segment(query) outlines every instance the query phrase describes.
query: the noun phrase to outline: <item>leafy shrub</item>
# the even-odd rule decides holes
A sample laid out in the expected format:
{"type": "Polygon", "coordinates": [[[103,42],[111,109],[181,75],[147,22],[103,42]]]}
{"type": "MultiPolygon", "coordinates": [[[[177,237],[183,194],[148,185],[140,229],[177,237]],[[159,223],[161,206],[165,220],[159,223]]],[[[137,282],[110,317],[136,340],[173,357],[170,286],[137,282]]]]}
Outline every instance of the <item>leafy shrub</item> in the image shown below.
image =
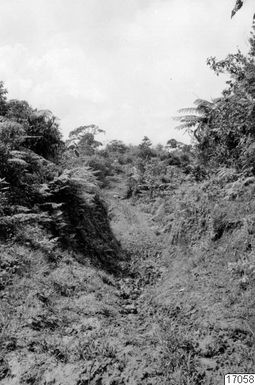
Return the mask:
{"type": "Polygon", "coordinates": [[[95,173],[99,181],[100,183],[101,181],[102,186],[106,186],[107,182],[107,177],[113,174],[113,165],[111,161],[112,160],[106,159],[96,154],[89,157],[84,161],[85,165],[90,167],[95,173]]]}
{"type": "MultiPolygon", "coordinates": [[[[31,108],[27,102],[15,100],[6,101],[3,90],[3,101],[6,105],[5,115],[0,117],[0,159],[1,163],[0,176],[0,230],[3,241],[12,238],[19,242],[31,242],[26,235],[32,225],[41,227],[46,230],[49,244],[58,242],[64,247],[79,251],[84,258],[89,258],[93,261],[107,264],[114,259],[118,247],[109,225],[106,208],[99,195],[96,172],[101,183],[106,183],[106,178],[111,172],[111,162],[106,163],[104,159],[96,155],[85,160],[92,166],[90,170],[86,167],[73,167],[74,163],[65,170],[58,164],[63,146],[56,118],[49,110],[38,111],[31,108]]],[[[38,247],[47,249],[39,242],[31,244],[34,248],[38,247]]]]}
{"type": "Polygon", "coordinates": [[[45,188],[42,194],[45,198],[45,202],[39,206],[51,215],[51,230],[54,236],[58,237],[64,246],[81,252],[85,256],[95,262],[99,262],[107,265],[116,254],[118,247],[117,243],[110,229],[106,208],[98,195],[98,190],[95,175],[87,168],[79,168],[72,170],[65,170],[59,177],[55,177],[45,188]]]}

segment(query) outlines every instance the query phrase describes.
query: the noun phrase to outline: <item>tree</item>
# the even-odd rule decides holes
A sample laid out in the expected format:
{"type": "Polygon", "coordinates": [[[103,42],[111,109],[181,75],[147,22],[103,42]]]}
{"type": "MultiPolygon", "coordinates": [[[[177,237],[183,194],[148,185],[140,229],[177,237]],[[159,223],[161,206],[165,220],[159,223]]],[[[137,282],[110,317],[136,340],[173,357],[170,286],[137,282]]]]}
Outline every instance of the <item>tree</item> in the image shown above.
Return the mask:
{"type": "Polygon", "coordinates": [[[152,142],[150,140],[147,136],[144,136],[142,140],[142,143],[138,146],[143,147],[150,147],[152,146],[152,142]]]}
{"type": "Polygon", "coordinates": [[[64,149],[64,145],[56,116],[53,115],[51,111],[47,110],[32,110],[32,112],[28,119],[28,127],[25,126],[26,132],[28,136],[25,145],[33,151],[47,159],[54,162],[58,162],[62,152],[64,149]]]}
{"type": "Polygon", "coordinates": [[[168,140],[167,142],[167,146],[170,146],[168,147],[175,149],[173,148],[177,148],[177,144],[178,144],[177,140],[173,138],[173,139],[168,140]]]}
{"type": "Polygon", "coordinates": [[[187,128],[193,133],[197,140],[196,148],[199,159],[204,163],[216,166],[228,166],[255,173],[255,149],[254,145],[255,139],[255,25],[254,23],[251,35],[249,53],[245,56],[239,51],[235,54],[228,55],[225,59],[218,61],[214,58],[208,58],[208,64],[216,74],[226,73],[229,77],[226,88],[223,92],[221,97],[211,102],[197,102],[197,108],[192,110],[186,109],[180,111],[187,112],[186,116],[178,118],[182,123],[181,128],[187,128]]]}
{"type": "MultiPolygon", "coordinates": [[[[198,99],[193,103],[197,106],[194,108],[183,108],[178,111],[179,113],[183,113],[186,115],[176,117],[173,119],[180,121],[181,125],[175,127],[178,129],[182,129],[186,130],[189,134],[194,135],[195,139],[199,142],[201,142],[205,129],[210,125],[210,121],[213,111],[216,107],[216,100],[212,102],[200,99],[198,99]]],[[[177,147],[177,142],[176,145],[177,147]]]]}
{"type": "Polygon", "coordinates": [[[96,140],[95,136],[101,133],[105,133],[106,132],[95,125],[89,125],[87,126],[80,126],[71,131],[69,134],[68,140],[66,142],[67,148],[74,150],[77,156],[87,155],[91,155],[95,153],[96,149],[102,145],[102,143],[96,140]]]}
{"type": "Polygon", "coordinates": [[[0,81],[0,116],[4,116],[6,114],[7,106],[6,108],[7,99],[7,95],[8,91],[5,89],[3,81],[0,81]]]}
{"type": "Polygon", "coordinates": [[[33,109],[29,106],[28,101],[13,99],[8,101],[6,105],[7,109],[6,114],[5,116],[9,119],[25,125],[28,126],[29,124],[29,119],[33,113],[33,109]]]}
{"type": "Polygon", "coordinates": [[[111,142],[107,144],[105,150],[110,153],[112,153],[116,155],[118,154],[122,155],[127,152],[128,148],[122,141],[118,140],[112,140],[111,142]]]}
{"type": "Polygon", "coordinates": [[[153,151],[151,147],[152,146],[152,142],[150,140],[147,136],[144,136],[141,143],[138,146],[138,151],[139,149],[138,156],[143,159],[148,159],[152,157],[153,155],[153,151]]]}
{"type": "Polygon", "coordinates": [[[14,135],[14,127],[22,126],[23,133],[22,138],[23,146],[31,150],[49,160],[55,162],[57,161],[63,149],[64,144],[62,141],[62,136],[59,129],[57,118],[48,110],[40,110],[34,109],[29,105],[27,101],[14,99],[7,101],[6,96],[7,91],[3,87],[3,85],[0,81],[0,112],[1,110],[0,119],[6,137],[8,131],[7,127],[9,127],[9,136],[14,135]],[[2,102],[2,111],[1,108],[1,100],[2,102]]]}
{"type": "Polygon", "coordinates": [[[24,141],[26,136],[25,135],[25,131],[22,125],[19,123],[14,122],[9,120],[5,120],[4,122],[0,123],[0,141],[7,149],[11,150],[15,150],[19,148],[24,141]]]}

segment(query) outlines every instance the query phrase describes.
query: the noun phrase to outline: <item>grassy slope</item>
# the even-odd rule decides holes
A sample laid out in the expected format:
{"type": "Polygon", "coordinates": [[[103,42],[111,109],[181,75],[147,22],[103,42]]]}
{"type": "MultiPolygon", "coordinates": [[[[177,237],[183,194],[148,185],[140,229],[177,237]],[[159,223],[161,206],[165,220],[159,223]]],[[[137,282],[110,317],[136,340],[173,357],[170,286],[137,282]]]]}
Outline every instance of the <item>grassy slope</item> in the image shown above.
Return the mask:
{"type": "Polygon", "coordinates": [[[113,232],[122,245],[123,254],[119,272],[114,275],[92,266],[89,262],[79,263],[79,257],[56,249],[54,261],[46,253],[26,246],[13,245],[1,246],[1,317],[2,331],[0,336],[2,349],[0,364],[0,383],[4,385],[25,384],[93,385],[150,384],[219,384],[225,372],[241,372],[254,370],[254,334],[255,330],[254,295],[254,242],[255,204],[252,184],[246,187],[241,186],[235,200],[224,200],[230,191],[215,187],[213,194],[209,194],[213,187],[184,185],[172,193],[171,199],[163,197],[154,201],[144,198],[137,202],[117,199],[114,195],[122,193],[123,180],[106,192],[113,232]]]}
{"type": "Polygon", "coordinates": [[[254,179],[251,184],[246,181],[239,181],[222,185],[219,181],[193,186],[186,183],[173,194],[171,200],[162,198],[160,205],[164,204],[164,214],[158,215],[159,209],[153,219],[161,228],[164,221],[163,231],[165,242],[164,260],[167,272],[155,290],[153,298],[155,305],[165,309],[166,318],[165,338],[168,342],[170,367],[176,375],[176,383],[209,383],[217,384],[222,382],[223,374],[229,372],[252,372],[255,368],[255,348],[254,344],[255,322],[255,287],[254,230],[255,216],[254,179]],[[174,361],[180,349],[184,350],[185,362],[174,361]]]}

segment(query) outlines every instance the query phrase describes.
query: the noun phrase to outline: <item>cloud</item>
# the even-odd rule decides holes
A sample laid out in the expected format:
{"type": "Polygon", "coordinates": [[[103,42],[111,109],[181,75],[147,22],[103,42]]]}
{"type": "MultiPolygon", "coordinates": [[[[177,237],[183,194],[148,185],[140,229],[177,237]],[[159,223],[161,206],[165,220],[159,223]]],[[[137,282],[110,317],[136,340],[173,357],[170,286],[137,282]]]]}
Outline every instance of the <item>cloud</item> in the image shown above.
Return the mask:
{"type": "Polygon", "coordinates": [[[43,0],[2,0],[0,4],[0,67],[1,79],[5,81],[11,98],[27,99],[34,107],[51,109],[61,120],[61,126],[65,134],[78,125],[94,123],[107,131],[109,139],[118,138],[131,142],[137,142],[146,134],[155,142],[164,141],[174,136],[180,139],[182,134],[173,129],[175,123],[171,119],[179,108],[191,105],[195,98],[209,98],[218,96],[224,84],[223,80],[215,76],[206,66],[205,61],[208,56],[224,57],[227,53],[235,51],[237,45],[247,50],[251,3],[231,22],[229,0],[222,0],[221,2],[196,0],[131,0],[127,1],[111,0],[104,2],[100,0],[43,0]]]}

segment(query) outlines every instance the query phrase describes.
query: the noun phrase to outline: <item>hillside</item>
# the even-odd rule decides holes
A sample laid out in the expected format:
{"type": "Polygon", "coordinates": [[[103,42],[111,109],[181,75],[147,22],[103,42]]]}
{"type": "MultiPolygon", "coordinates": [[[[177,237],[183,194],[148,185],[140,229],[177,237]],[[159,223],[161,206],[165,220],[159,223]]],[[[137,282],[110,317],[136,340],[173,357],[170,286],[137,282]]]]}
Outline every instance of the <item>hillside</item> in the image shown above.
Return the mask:
{"type": "Polygon", "coordinates": [[[254,180],[234,182],[224,192],[227,198],[230,188],[238,187],[239,195],[234,201],[225,198],[223,206],[215,210],[216,195],[211,203],[206,191],[206,185],[190,186],[189,182],[175,190],[171,200],[157,197],[152,200],[144,196],[138,199],[124,200],[120,199],[125,181],[123,177],[115,179],[105,192],[113,232],[121,245],[118,266],[112,273],[107,269],[93,266],[89,259],[81,262],[76,255],[58,249],[54,250],[55,260],[50,260],[45,253],[28,245],[5,244],[1,246],[2,284],[1,288],[2,332],[1,384],[75,384],[219,384],[226,372],[251,372],[254,367],[254,344],[255,320],[254,305],[255,273],[253,250],[253,220],[255,216],[253,200],[254,180]],[[178,205],[182,205],[181,217],[178,205]],[[164,225],[170,221],[171,228],[164,225]],[[199,199],[196,194],[203,192],[199,199]],[[190,199],[193,203],[191,211],[190,199]]]}
{"type": "MultiPolygon", "coordinates": [[[[179,128],[188,132],[193,140],[188,145],[171,138],[166,143],[154,146],[146,135],[138,145],[126,144],[116,139],[104,145],[96,138],[105,131],[94,124],[82,125],[71,130],[67,141],[63,140],[57,119],[51,111],[34,109],[24,100],[8,100],[4,83],[0,82],[0,370],[0,385],[219,385],[227,373],[251,373],[255,371],[255,162],[255,23],[253,23],[249,51],[246,56],[239,51],[221,60],[212,57],[206,62],[217,75],[225,73],[229,79],[220,97],[212,100],[196,99],[193,107],[179,110],[179,128]]],[[[234,14],[241,8],[243,2],[237,1],[234,14]]]]}

